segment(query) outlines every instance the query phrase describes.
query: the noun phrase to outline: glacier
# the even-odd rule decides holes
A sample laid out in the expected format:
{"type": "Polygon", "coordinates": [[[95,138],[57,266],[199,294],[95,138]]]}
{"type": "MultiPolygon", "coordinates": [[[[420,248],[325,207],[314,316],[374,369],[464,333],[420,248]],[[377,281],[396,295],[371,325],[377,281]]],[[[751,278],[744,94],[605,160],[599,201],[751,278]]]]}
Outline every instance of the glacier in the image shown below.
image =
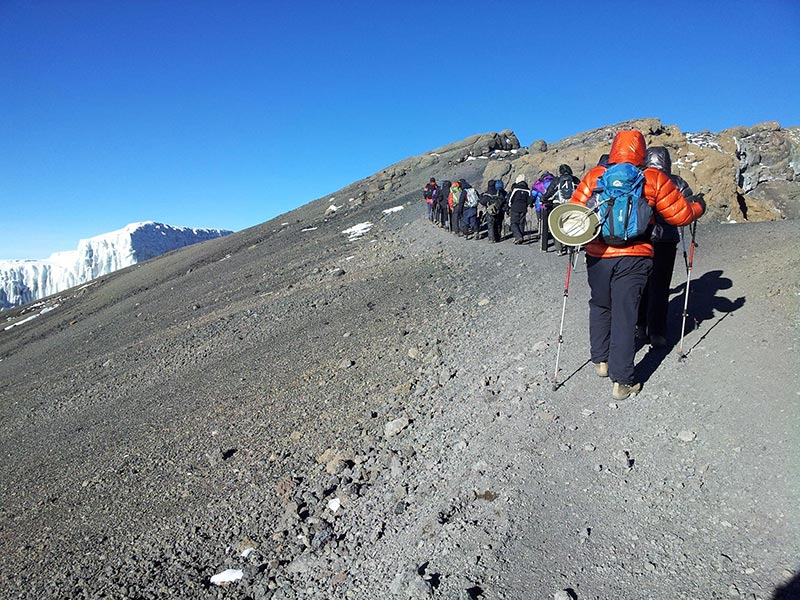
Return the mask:
{"type": "Polygon", "coordinates": [[[0,310],[22,305],[86,282],[117,270],[155,257],[175,249],[230,234],[233,231],[172,226],[150,221],[130,224],[122,229],[79,241],[77,249],[52,254],[49,258],[41,260],[0,260],[0,310]]]}

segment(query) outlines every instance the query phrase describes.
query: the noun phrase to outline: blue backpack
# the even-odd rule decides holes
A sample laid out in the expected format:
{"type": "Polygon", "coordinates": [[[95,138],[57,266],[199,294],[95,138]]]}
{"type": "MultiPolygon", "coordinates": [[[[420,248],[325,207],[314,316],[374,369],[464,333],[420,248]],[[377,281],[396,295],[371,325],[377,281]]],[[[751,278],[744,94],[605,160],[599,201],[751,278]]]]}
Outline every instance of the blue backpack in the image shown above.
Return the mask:
{"type": "Polygon", "coordinates": [[[605,243],[611,246],[624,246],[631,242],[646,238],[650,231],[653,211],[643,194],[645,180],[644,175],[640,169],[630,163],[620,163],[609,166],[597,180],[596,203],[593,209],[597,213],[601,223],[600,235],[605,243]]]}

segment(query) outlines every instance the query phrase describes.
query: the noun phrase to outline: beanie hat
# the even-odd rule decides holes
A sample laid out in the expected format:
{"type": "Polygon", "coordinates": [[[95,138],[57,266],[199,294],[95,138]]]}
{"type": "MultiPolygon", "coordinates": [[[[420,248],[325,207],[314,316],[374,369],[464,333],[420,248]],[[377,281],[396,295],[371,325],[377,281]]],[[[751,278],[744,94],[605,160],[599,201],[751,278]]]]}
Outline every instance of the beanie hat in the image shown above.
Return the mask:
{"type": "Polygon", "coordinates": [[[501,180],[496,180],[495,183],[495,189],[498,190],[499,190],[503,189],[503,184],[501,180]]]}
{"type": "Polygon", "coordinates": [[[522,174],[517,175],[516,180],[515,178],[515,183],[520,183],[525,181],[526,179],[525,175],[521,173],[522,174]]]}
{"type": "Polygon", "coordinates": [[[434,177],[431,177],[430,179],[430,183],[435,183],[436,181],[434,177]]]}

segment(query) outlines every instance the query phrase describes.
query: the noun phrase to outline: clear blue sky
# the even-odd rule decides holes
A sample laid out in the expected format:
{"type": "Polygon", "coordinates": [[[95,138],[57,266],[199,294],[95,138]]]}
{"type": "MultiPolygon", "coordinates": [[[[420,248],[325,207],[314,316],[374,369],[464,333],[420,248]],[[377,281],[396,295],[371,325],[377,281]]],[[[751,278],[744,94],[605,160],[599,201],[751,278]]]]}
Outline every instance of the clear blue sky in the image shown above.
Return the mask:
{"type": "Polygon", "coordinates": [[[577,132],[633,118],[653,116],[689,132],[778,120],[785,126],[800,125],[800,3],[795,0],[636,2],[485,2],[325,2],[162,1],[0,0],[0,258],[41,258],[76,246],[78,240],[145,219],[186,226],[243,229],[334,191],[395,162],[476,133],[512,128],[524,146],[539,138],[553,142],[577,132]]]}

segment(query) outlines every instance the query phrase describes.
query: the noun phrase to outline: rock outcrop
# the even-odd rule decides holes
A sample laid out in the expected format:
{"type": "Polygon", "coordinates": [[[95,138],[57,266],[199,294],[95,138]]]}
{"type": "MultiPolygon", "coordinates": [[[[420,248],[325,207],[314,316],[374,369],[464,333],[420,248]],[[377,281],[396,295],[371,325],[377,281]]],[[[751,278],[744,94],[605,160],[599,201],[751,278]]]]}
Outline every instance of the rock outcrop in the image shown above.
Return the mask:
{"type": "Polygon", "coordinates": [[[683,133],[676,125],[665,125],[657,118],[644,118],[624,122],[580,133],[553,143],[538,140],[523,148],[512,130],[474,135],[423,154],[403,160],[338,192],[336,196],[346,195],[354,205],[390,198],[411,198],[419,192],[430,176],[452,180],[464,177],[473,185],[481,190],[490,179],[502,179],[508,188],[518,174],[524,173],[531,184],[544,170],[556,173],[560,164],[567,163],[579,177],[597,163],[600,156],[609,151],[614,136],[621,130],[635,128],[643,132],[648,145],[664,146],[669,149],[673,162],[673,172],[684,178],[696,193],[703,192],[709,209],[705,219],[720,222],[769,221],[800,216],[800,127],[783,128],[775,122],[714,132],[683,133]]]}

